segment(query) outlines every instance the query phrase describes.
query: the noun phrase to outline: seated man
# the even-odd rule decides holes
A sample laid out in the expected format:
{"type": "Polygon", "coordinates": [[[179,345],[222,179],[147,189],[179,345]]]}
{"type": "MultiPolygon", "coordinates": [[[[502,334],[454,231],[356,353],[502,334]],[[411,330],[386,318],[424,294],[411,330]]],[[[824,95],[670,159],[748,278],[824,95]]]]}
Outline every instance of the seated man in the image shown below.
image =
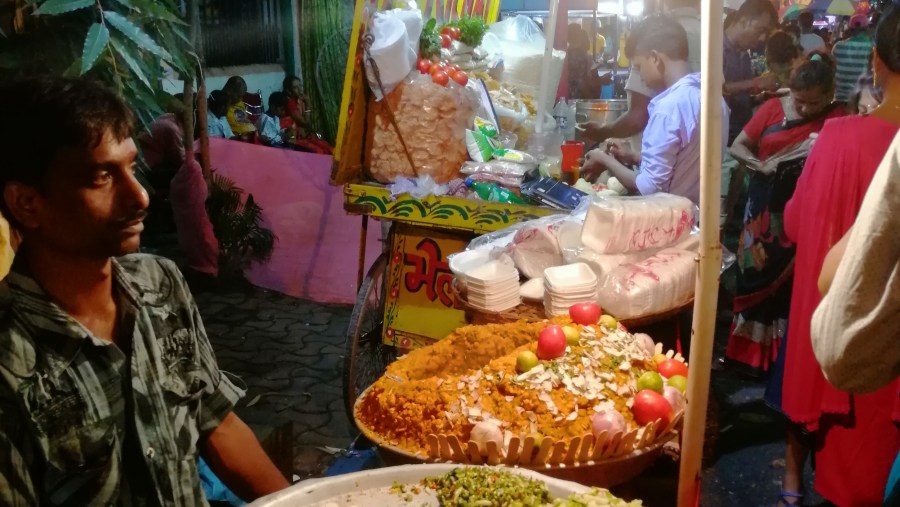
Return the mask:
{"type": "Polygon", "coordinates": [[[249,141],[253,140],[256,133],[256,128],[253,123],[247,110],[244,101],[244,96],[247,92],[247,85],[243,78],[239,76],[232,76],[226,83],[223,88],[224,93],[227,101],[226,117],[233,133],[240,139],[249,141]]]}
{"type": "MultiPolygon", "coordinates": [[[[611,144],[609,150],[596,149],[588,153],[582,172],[586,178],[595,178],[606,169],[631,192],[646,195],[661,192],[684,196],[699,204],[700,186],[700,130],[699,125],[701,94],[699,73],[692,73],[688,58],[688,41],[685,31],[678,22],[668,18],[658,17],[646,20],[631,34],[625,48],[627,55],[645,83],[659,93],[649,104],[649,123],[644,131],[640,155],[633,153],[621,144],[611,144]],[[639,166],[640,172],[633,171],[624,164],[639,166]]],[[[723,100],[723,126],[728,124],[728,112],[723,100]]],[[[727,143],[727,128],[723,128],[722,141],[723,153],[727,143]]]]}
{"type": "Polygon", "coordinates": [[[219,137],[227,139],[231,139],[234,135],[226,116],[228,112],[228,101],[223,90],[215,90],[210,93],[208,102],[207,123],[208,133],[210,137],[219,137]]]}
{"type": "Polygon", "coordinates": [[[266,113],[260,115],[257,121],[256,127],[259,133],[262,143],[269,146],[282,147],[286,144],[286,135],[294,128],[283,129],[280,124],[280,118],[286,114],[288,106],[288,98],[283,92],[274,92],[270,95],[268,103],[269,107],[266,113]]]}
{"type": "Polygon", "coordinates": [[[199,454],[231,489],[248,501],[289,485],[262,450],[250,429],[232,411],[242,394],[218,368],[195,303],[180,272],[170,260],[134,253],[138,248],[149,198],[133,172],[138,152],[132,137],[134,120],[128,105],[104,86],[81,79],[39,78],[2,83],[0,93],[16,98],[5,111],[22,121],[0,123],[0,148],[7,158],[0,167],[0,209],[24,237],[6,284],[0,324],[0,505],[205,505],[197,468],[199,454]],[[36,141],[30,133],[52,121],[58,134],[36,141]]]}

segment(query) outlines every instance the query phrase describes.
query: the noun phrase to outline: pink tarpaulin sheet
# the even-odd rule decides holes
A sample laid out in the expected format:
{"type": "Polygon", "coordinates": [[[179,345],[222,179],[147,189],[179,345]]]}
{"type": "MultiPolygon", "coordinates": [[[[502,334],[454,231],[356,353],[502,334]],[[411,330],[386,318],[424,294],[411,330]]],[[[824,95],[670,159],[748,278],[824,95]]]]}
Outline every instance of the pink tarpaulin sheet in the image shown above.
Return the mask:
{"type": "MultiPolygon", "coordinates": [[[[323,303],[354,303],[356,298],[356,286],[361,224],[361,216],[347,216],[343,208],[343,188],[328,184],[332,157],[267,147],[217,138],[210,138],[210,147],[213,170],[231,179],[247,193],[251,194],[263,210],[264,224],[279,237],[271,258],[267,263],[253,265],[246,273],[248,280],[255,285],[293,296],[323,303]]],[[[381,251],[380,228],[377,222],[370,222],[366,250],[368,267],[381,251]]]]}

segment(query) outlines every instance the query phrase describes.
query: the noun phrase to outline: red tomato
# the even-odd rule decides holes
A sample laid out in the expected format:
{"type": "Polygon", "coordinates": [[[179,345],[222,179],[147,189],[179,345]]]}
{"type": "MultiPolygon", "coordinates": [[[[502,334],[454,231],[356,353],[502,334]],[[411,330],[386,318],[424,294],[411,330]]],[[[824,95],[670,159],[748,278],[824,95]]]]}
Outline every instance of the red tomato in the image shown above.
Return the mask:
{"type": "Polygon", "coordinates": [[[602,313],[600,306],[595,303],[580,303],[570,307],[569,314],[574,323],[585,325],[596,325],[602,313]]]}
{"type": "Polygon", "coordinates": [[[682,362],[675,359],[667,359],[657,364],[657,372],[662,376],[668,379],[674,376],[679,375],[686,377],[688,376],[688,367],[682,362]]]}
{"type": "Polygon", "coordinates": [[[441,37],[441,42],[442,48],[450,48],[452,43],[452,40],[450,36],[445,34],[443,34],[439,37],[441,37]]]}
{"type": "Polygon", "coordinates": [[[537,346],[537,355],[540,360],[549,360],[564,356],[566,348],[566,340],[564,331],[560,326],[554,325],[548,325],[539,335],[537,346]]]}
{"type": "Polygon", "coordinates": [[[447,35],[453,40],[459,40],[461,33],[459,28],[450,26],[446,26],[442,28],[440,33],[443,35],[447,35]]]}
{"type": "Polygon", "coordinates": [[[429,71],[432,75],[437,72],[441,71],[442,72],[447,72],[447,64],[444,62],[438,62],[432,64],[430,69],[429,71]]]}
{"type": "Polygon", "coordinates": [[[455,72],[460,72],[461,70],[458,65],[452,64],[448,64],[447,66],[447,70],[448,74],[451,74],[455,72]]]}
{"type": "Polygon", "coordinates": [[[466,86],[468,79],[468,75],[462,71],[450,72],[450,78],[454,81],[461,86],[466,86]]]}
{"type": "Polygon", "coordinates": [[[435,84],[438,84],[442,86],[446,86],[449,82],[449,77],[444,71],[438,71],[431,74],[432,80],[435,84]]]}
{"type": "Polygon", "coordinates": [[[660,419],[660,429],[665,429],[668,425],[671,419],[672,413],[672,408],[669,402],[660,394],[654,391],[648,390],[642,390],[635,395],[631,409],[635,420],[639,425],[644,426],[660,419]]]}
{"type": "Polygon", "coordinates": [[[423,58],[419,58],[417,62],[417,69],[423,74],[429,73],[430,69],[431,69],[432,65],[431,61],[423,58]]]}

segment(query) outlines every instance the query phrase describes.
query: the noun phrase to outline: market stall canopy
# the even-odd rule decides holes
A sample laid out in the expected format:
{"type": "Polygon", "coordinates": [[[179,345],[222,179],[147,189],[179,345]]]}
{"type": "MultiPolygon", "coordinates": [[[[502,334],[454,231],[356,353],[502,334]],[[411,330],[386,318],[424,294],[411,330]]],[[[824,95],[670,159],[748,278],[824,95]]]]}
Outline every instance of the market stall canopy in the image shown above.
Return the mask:
{"type": "Polygon", "coordinates": [[[833,0],[813,0],[805,7],[810,11],[819,13],[823,13],[827,11],[833,0]]]}
{"type": "Polygon", "coordinates": [[[856,12],[856,7],[854,3],[849,0],[833,0],[828,7],[826,11],[828,14],[844,16],[853,16],[856,12]]]}

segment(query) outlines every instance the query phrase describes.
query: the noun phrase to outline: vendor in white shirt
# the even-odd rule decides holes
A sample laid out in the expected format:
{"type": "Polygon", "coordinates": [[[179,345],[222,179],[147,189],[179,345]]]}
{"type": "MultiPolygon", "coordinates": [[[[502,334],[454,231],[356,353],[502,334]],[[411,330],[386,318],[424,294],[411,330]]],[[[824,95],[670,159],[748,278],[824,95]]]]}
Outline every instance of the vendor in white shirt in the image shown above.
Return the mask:
{"type": "MultiPolygon", "coordinates": [[[[648,105],[649,121],[644,133],[640,153],[632,153],[624,144],[613,143],[607,148],[596,149],[588,153],[581,173],[588,180],[596,179],[603,171],[608,171],[632,193],[646,195],[663,192],[683,196],[699,204],[700,184],[700,130],[699,126],[701,93],[700,73],[692,73],[688,57],[688,39],[684,29],[675,19],[656,17],[645,21],[634,30],[627,42],[625,52],[645,83],[658,94],[648,105]],[[639,173],[625,165],[639,166],[639,173]]],[[[722,125],[728,125],[728,111],[723,99],[722,125]]],[[[726,150],[728,129],[722,134],[722,150],[726,150]]]]}

